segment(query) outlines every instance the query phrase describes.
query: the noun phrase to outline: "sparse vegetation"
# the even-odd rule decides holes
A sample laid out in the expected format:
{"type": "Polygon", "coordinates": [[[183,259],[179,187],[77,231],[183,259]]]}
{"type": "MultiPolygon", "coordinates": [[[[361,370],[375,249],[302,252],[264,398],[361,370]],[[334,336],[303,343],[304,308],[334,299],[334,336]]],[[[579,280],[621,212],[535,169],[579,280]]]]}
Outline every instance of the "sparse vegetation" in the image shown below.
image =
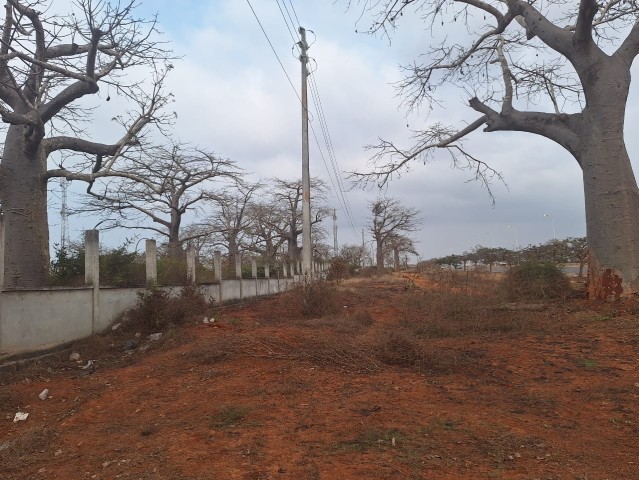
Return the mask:
{"type": "Polygon", "coordinates": [[[525,469],[530,478],[560,478],[567,472],[576,478],[604,478],[614,468],[616,478],[633,478],[637,386],[633,367],[639,336],[633,304],[590,304],[581,300],[541,303],[543,310],[509,310],[494,294],[496,286],[488,274],[473,276],[460,271],[426,279],[407,273],[370,280],[350,279],[333,288],[338,312],[307,319],[291,308],[291,296],[273,297],[231,305],[195,307],[198,289],[190,287],[174,297],[147,290],[144,305],[150,318],[177,309],[187,321],[177,329],[170,320],[160,342],[132,335],[144,328],[132,323],[82,341],[2,377],[0,384],[0,410],[8,422],[0,440],[0,478],[38,478],[41,467],[52,477],[72,478],[74,470],[116,477],[146,478],[150,468],[158,468],[158,478],[210,478],[214,468],[217,477],[267,478],[273,474],[295,478],[335,478],[335,471],[350,478],[422,478],[425,471],[440,478],[505,478],[525,469]],[[16,411],[31,412],[27,422],[10,423],[16,411]],[[184,461],[183,452],[212,452],[216,454],[192,456],[199,461],[184,461]],[[87,375],[80,367],[93,358],[98,369],[87,375]],[[42,402],[36,397],[43,388],[49,388],[53,398],[42,402]],[[139,341],[136,348],[124,351],[121,346],[132,337],[139,341]],[[70,361],[69,351],[79,352],[82,361],[70,361]],[[203,324],[200,318],[214,314],[215,323],[203,324]],[[565,442],[566,431],[579,442],[565,442]],[[139,451],[156,452],[150,460],[139,451]],[[585,442],[594,447],[583,456],[585,442]],[[590,413],[575,417],[575,409],[590,413]]]}
{"type": "Polygon", "coordinates": [[[227,429],[236,427],[243,421],[244,421],[251,411],[250,407],[238,405],[228,405],[226,406],[222,406],[217,413],[208,417],[210,427],[216,429],[227,429]]]}
{"type": "Polygon", "coordinates": [[[170,290],[157,287],[148,288],[138,293],[139,303],[125,314],[125,329],[138,329],[144,332],[164,330],[168,327],[178,325],[191,316],[201,313],[206,309],[207,303],[203,296],[196,286],[188,285],[181,288],[177,296],[173,296],[170,290]]]}
{"type": "Polygon", "coordinates": [[[548,299],[567,298],[572,292],[570,282],[567,277],[555,264],[544,262],[531,262],[522,263],[508,271],[501,285],[501,290],[507,299],[511,300],[534,299],[548,299]]]}

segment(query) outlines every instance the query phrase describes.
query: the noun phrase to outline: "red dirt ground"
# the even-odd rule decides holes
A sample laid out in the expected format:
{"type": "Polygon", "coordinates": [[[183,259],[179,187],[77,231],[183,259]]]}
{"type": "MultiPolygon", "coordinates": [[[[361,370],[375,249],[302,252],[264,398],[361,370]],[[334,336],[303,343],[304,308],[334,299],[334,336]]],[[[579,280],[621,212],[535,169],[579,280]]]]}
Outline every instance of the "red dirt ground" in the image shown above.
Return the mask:
{"type": "Polygon", "coordinates": [[[341,314],[318,320],[299,320],[287,313],[288,298],[270,299],[218,311],[213,326],[200,323],[204,314],[176,330],[165,332],[160,342],[140,341],[143,347],[126,354],[120,347],[128,337],[111,333],[76,344],[71,349],[96,362],[96,372],[87,375],[69,358],[70,349],[0,376],[0,479],[511,479],[604,480],[639,479],[639,309],[633,304],[593,304],[580,299],[548,303],[539,310],[506,310],[481,305],[464,310],[445,310],[457,327],[447,333],[422,335],[417,344],[398,336],[418,316],[428,323],[429,306],[415,308],[416,299],[432,286],[415,278],[345,283],[340,286],[341,314]],[[26,421],[13,423],[17,410],[30,413],[26,421]],[[52,396],[42,402],[37,395],[46,387],[52,396]],[[484,316],[464,322],[480,310],[484,316]]]}

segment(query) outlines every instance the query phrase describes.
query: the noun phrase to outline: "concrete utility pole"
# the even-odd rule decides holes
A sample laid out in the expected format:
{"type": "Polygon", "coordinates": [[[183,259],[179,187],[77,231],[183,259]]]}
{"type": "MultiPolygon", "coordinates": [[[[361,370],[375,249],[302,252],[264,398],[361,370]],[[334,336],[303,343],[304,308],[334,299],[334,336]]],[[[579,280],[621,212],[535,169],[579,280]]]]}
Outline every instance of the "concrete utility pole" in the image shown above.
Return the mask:
{"type": "Polygon", "coordinates": [[[333,216],[333,226],[334,246],[334,256],[337,257],[338,255],[338,250],[337,229],[337,222],[336,209],[334,209],[333,216]]]}
{"type": "Polygon", "coordinates": [[[306,32],[303,27],[299,27],[299,32],[302,39],[298,42],[301,52],[299,58],[301,62],[302,98],[302,184],[303,190],[302,213],[303,220],[302,227],[303,242],[302,259],[302,273],[305,275],[312,275],[311,264],[312,257],[311,244],[310,192],[309,151],[308,126],[308,109],[307,86],[308,69],[307,68],[308,58],[307,54],[308,46],[306,39],[306,32]]]}

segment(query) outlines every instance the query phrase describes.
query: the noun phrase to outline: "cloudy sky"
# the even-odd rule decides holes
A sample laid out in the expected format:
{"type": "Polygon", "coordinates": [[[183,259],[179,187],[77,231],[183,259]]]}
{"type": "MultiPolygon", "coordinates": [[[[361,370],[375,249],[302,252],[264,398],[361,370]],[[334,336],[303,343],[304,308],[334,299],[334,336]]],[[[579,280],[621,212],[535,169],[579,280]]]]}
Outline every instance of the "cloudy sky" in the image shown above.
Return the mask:
{"type": "MultiPolygon", "coordinates": [[[[297,96],[278,62],[246,0],[144,0],[141,9],[146,17],[157,11],[162,29],[175,52],[181,56],[169,78],[168,89],[175,94],[176,138],[205,147],[234,160],[256,179],[274,177],[297,178],[301,176],[301,107],[297,96]]],[[[517,133],[486,133],[476,131],[466,145],[474,154],[502,173],[507,185],[494,183],[495,206],[483,186],[469,181],[470,173],[452,169],[444,152],[431,165],[414,164],[410,172],[393,181],[381,194],[401,197],[406,205],[420,209],[422,229],[414,235],[423,259],[461,252],[476,245],[514,247],[565,237],[586,235],[581,172],[573,158],[561,148],[543,138],[517,133]]],[[[361,230],[369,228],[367,202],[376,198],[380,191],[353,189],[344,172],[366,170],[370,154],[363,147],[381,137],[406,143],[411,129],[419,129],[427,121],[424,114],[406,116],[392,84],[402,77],[397,65],[409,63],[425,50],[431,37],[416,18],[404,18],[392,41],[355,32],[365,30],[370,21],[355,6],[348,11],[343,0],[288,0],[284,2],[309,33],[311,64],[344,186],[354,225],[348,219],[335,191],[331,194],[338,217],[338,243],[361,243],[361,230]]],[[[300,63],[292,51],[294,41],[275,0],[250,0],[253,7],[297,92],[300,88],[300,63]]],[[[467,106],[465,93],[451,89],[445,92],[445,108],[432,111],[429,118],[459,125],[475,119],[477,114],[467,106]]],[[[312,123],[328,166],[328,170],[314,140],[311,136],[311,174],[325,179],[332,186],[328,172],[331,168],[314,103],[310,104],[312,123]]],[[[638,123],[637,98],[633,91],[628,111],[627,134],[638,123]]],[[[70,218],[71,237],[80,236],[85,220],[70,218]]],[[[628,145],[632,158],[639,158],[639,144],[628,134],[628,145]]],[[[57,214],[54,205],[50,220],[54,223],[57,214]]],[[[53,242],[58,234],[54,225],[51,232],[53,242]]],[[[324,226],[332,232],[330,221],[324,226]]]]}

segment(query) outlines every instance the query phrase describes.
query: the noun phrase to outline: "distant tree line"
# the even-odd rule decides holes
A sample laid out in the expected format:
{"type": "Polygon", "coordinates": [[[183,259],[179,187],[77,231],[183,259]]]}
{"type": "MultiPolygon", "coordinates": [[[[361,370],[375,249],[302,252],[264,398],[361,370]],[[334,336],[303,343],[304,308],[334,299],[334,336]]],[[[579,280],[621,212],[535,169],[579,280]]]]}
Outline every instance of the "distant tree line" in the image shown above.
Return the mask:
{"type": "Polygon", "coordinates": [[[542,244],[530,245],[520,250],[511,250],[503,247],[493,248],[478,245],[474,249],[458,254],[453,254],[428,260],[427,263],[465,270],[471,267],[484,266],[491,272],[495,264],[501,264],[509,267],[524,262],[543,262],[557,264],[575,263],[579,264],[579,277],[583,277],[583,269],[588,260],[588,246],[585,237],[570,237],[562,240],[554,239],[542,244]]]}

